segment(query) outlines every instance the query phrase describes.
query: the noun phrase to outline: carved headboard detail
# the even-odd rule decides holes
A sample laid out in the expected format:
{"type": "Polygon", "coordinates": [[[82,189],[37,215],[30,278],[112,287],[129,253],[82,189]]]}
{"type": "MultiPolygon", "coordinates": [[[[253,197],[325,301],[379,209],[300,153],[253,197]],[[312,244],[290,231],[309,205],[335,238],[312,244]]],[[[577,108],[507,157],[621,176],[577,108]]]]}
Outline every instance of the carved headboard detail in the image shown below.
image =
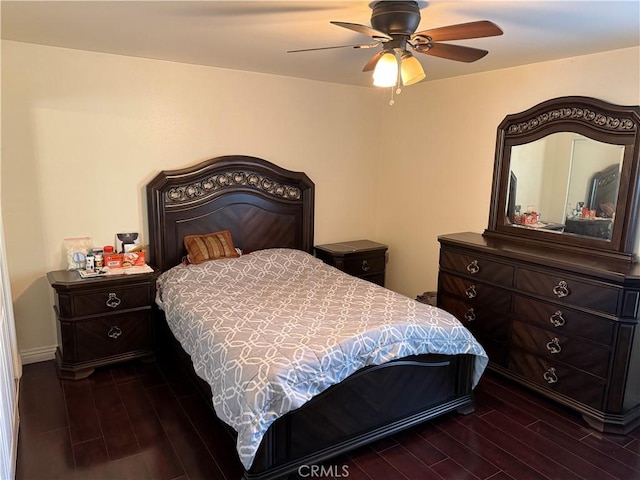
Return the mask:
{"type": "Polygon", "coordinates": [[[179,263],[186,253],[183,244],[183,237],[190,234],[202,234],[220,230],[230,230],[236,246],[247,252],[265,248],[285,247],[313,251],[314,184],[305,173],[287,170],[260,158],[245,156],[224,156],[211,159],[184,169],[160,172],[147,186],[147,191],[150,245],[150,263],[163,271],[179,263]]]}

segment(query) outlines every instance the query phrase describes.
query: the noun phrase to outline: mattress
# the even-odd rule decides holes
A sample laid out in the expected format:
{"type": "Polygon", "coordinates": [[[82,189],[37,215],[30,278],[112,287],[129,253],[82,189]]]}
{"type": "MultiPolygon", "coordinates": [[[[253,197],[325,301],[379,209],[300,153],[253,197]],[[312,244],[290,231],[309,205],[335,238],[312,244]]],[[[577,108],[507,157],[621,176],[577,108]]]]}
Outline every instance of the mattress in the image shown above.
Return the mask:
{"type": "Polygon", "coordinates": [[[237,431],[237,450],[244,467],[249,469],[262,438],[269,427],[277,418],[303,405],[312,398],[365,366],[376,365],[411,355],[427,353],[450,354],[470,354],[475,356],[473,379],[475,387],[488,361],[486,353],[472,335],[455,317],[440,309],[419,302],[364,280],[350,276],[304,252],[290,249],[268,249],[235,258],[215,260],[197,265],[178,265],[159,276],[156,302],[164,312],[170,329],[192,360],[196,373],[210,384],[214,408],[218,416],[237,431]]]}

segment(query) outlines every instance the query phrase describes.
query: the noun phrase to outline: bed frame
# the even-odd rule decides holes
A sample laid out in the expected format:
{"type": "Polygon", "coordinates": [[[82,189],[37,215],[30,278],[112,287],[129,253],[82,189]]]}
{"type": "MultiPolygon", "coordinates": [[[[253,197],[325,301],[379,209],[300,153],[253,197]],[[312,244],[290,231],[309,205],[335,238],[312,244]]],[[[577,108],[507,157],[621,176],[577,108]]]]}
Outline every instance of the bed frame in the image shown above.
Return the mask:
{"type": "MultiPolygon", "coordinates": [[[[331,387],[300,408],[278,419],[267,432],[250,469],[245,471],[244,478],[265,480],[285,477],[302,466],[323,463],[335,456],[430,419],[452,411],[467,414],[474,410],[472,390],[473,355],[420,355],[361,369],[337,385],[331,387]]],[[[150,250],[150,264],[163,271],[177,265],[186,253],[182,240],[185,235],[230,230],[236,246],[248,252],[264,248],[284,247],[313,252],[314,183],[304,173],[288,171],[260,158],[244,156],[225,156],[212,159],[189,168],[160,172],[147,186],[150,250]]],[[[189,357],[170,333],[162,317],[160,331],[167,332],[169,343],[193,374],[206,399],[211,405],[211,391],[209,385],[195,375],[189,357]]]]}

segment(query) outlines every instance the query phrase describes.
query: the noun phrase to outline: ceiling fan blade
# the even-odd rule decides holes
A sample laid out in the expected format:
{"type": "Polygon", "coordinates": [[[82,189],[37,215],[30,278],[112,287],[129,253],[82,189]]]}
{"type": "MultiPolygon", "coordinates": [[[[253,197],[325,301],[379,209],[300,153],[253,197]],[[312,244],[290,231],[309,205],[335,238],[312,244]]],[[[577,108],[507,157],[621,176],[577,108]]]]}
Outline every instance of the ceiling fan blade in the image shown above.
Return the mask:
{"type": "Polygon", "coordinates": [[[454,60],[469,63],[474,62],[482,58],[488,54],[488,51],[464,46],[438,43],[432,43],[434,44],[422,45],[416,45],[415,50],[421,53],[451,60],[454,60]]]}
{"type": "Polygon", "coordinates": [[[392,37],[387,34],[364,25],[356,24],[352,23],[335,21],[331,21],[330,23],[371,37],[377,40],[383,41],[387,41],[392,40],[392,37]]]}
{"type": "Polygon", "coordinates": [[[367,63],[363,69],[363,72],[373,71],[379,59],[386,53],[388,53],[384,50],[382,50],[374,55],[367,63]]]}
{"type": "Polygon", "coordinates": [[[470,39],[488,37],[502,35],[503,31],[496,25],[489,21],[484,20],[442,27],[417,32],[412,35],[411,39],[418,37],[429,37],[434,41],[444,41],[470,39]]]}
{"type": "Polygon", "coordinates": [[[372,48],[379,46],[381,42],[374,42],[376,43],[366,44],[344,45],[335,46],[323,47],[304,49],[290,50],[285,53],[295,53],[313,51],[334,49],[345,48],[363,49],[372,48]]]}

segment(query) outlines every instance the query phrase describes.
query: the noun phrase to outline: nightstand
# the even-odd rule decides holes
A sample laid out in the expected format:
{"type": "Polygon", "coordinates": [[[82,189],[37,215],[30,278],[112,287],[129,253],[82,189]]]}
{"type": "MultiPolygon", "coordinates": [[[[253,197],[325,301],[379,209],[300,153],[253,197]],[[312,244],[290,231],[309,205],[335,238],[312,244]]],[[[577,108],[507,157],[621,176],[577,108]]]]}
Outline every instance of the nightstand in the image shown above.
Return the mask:
{"type": "Polygon", "coordinates": [[[326,263],[354,276],[370,281],[379,285],[384,286],[384,280],[385,274],[387,245],[382,244],[368,240],[358,240],[338,243],[319,245],[314,247],[316,257],[322,260],[326,263]]]}
{"type": "Polygon", "coordinates": [[[75,271],[60,270],[47,273],[47,277],[55,292],[55,300],[54,309],[57,317],[58,347],[56,351],[56,362],[59,378],[80,379],[89,376],[96,367],[136,358],[153,357],[154,350],[153,306],[157,273],[150,273],[112,276],[84,279],[75,271]]]}

